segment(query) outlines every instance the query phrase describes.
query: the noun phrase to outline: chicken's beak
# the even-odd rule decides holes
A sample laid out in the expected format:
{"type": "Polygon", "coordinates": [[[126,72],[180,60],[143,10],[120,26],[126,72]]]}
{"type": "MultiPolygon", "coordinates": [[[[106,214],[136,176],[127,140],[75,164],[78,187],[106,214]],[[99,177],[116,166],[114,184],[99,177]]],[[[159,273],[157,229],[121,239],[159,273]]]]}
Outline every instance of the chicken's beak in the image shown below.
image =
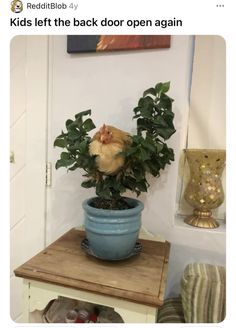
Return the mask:
{"type": "Polygon", "coordinates": [[[101,134],[100,139],[101,142],[104,143],[105,143],[106,137],[104,134],[101,134]]]}

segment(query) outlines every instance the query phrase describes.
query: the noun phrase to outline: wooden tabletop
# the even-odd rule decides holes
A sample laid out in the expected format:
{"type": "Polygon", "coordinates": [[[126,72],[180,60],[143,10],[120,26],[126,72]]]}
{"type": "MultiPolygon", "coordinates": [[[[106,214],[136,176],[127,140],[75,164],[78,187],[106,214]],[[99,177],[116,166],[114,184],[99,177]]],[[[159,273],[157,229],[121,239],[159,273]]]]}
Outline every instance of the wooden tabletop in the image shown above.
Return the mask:
{"type": "Polygon", "coordinates": [[[97,259],[85,253],[80,246],[81,242],[86,234],[82,231],[72,229],[37,255],[32,258],[14,271],[16,276],[24,278],[31,279],[77,289],[84,290],[116,297],[144,304],[156,306],[163,304],[170,247],[168,242],[160,242],[140,239],[142,246],[142,250],[140,254],[126,260],[111,262],[97,259]]]}

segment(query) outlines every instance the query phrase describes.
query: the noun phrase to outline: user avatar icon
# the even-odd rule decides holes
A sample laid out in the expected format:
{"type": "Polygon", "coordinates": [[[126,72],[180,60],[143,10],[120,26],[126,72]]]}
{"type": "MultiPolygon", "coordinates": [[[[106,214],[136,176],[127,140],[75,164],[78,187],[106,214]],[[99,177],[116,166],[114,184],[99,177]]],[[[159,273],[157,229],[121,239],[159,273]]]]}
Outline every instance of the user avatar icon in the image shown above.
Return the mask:
{"type": "Polygon", "coordinates": [[[23,9],[23,4],[21,0],[13,0],[11,3],[11,11],[15,13],[20,13],[23,9]]]}

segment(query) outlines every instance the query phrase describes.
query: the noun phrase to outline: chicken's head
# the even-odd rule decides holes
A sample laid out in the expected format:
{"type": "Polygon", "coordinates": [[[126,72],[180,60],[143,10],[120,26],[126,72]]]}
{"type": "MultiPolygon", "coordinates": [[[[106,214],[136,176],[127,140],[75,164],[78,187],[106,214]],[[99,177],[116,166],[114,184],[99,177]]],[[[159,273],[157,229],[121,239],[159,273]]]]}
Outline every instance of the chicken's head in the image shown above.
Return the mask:
{"type": "Polygon", "coordinates": [[[100,133],[100,142],[102,142],[104,144],[109,144],[112,140],[112,132],[109,128],[109,127],[104,124],[103,125],[100,129],[99,131],[100,133]]]}

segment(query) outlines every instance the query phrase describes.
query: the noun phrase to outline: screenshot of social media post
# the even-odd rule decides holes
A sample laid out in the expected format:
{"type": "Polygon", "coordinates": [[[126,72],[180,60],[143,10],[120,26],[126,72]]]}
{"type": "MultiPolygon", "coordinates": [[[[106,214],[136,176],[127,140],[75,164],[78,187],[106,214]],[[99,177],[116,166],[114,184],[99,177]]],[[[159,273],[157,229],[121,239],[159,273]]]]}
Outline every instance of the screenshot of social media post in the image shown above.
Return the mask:
{"type": "Polygon", "coordinates": [[[28,1],[14,0],[1,3],[1,12],[6,12],[0,19],[2,34],[1,84],[3,88],[4,118],[2,122],[3,166],[4,224],[1,246],[5,251],[2,274],[4,306],[4,322],[7,327],[42,327],[53,324],[63,327],[94,324],[98,327],[113,327],[125,324],[147,326],[161,324],[165,327],[177,324],[181,327],[230,327],[234,317],[233,305],[235,265],[233,259],[233,237],[235,229],[233,190],[234,180],[233,119],[231,113],[234,106],[233,91],[235,43],[230,25],[233,7],[226,1],[193,2],[185,1],[156,1],[131,3],[123,1],[28,1]]]}

